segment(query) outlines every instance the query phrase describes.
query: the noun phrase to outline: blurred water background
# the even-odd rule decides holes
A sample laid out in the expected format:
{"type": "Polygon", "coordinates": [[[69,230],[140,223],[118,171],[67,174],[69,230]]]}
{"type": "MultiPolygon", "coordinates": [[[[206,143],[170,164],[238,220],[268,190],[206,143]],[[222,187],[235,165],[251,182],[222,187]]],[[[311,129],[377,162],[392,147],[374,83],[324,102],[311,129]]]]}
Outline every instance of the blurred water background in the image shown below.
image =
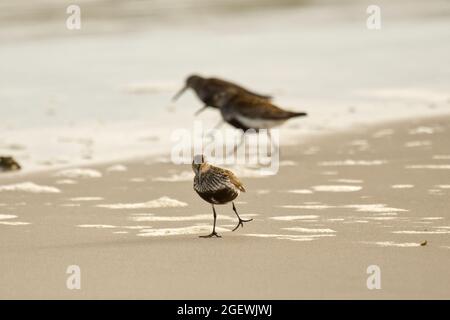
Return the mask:
{"type": "MultiPolygon", "coordinates": [[[[201,105],[192,93],[187,93],[174,105],[169,99],[181,87],[186,76],[193,73],[230,79],[261,92],[273,93],[277,104],[290,109],[307,111],[310,117],[291,121],[283,127],[281,137],[294,136],[297,142],[312,134],[320,134],[376,122],[450,112],[450,1],[376,1],[381,9],[381,30],[370,30],[366,28],[367,8],[374,1],[267,0],[215,1],[197,0],[131,1],[119,0],[47,1],[1,0],[0,5],[0,155],[14,155],[28,171],[72,164],[86,163],[161,153],[170,150],[172,130],[179,128],[191,128],[194,120],[193,114],[201,105]],[[81,7],[81,30],[66,29],[67,8],[72,3],[81,7]]],[[[207,111],[197,118],[211,128],[221,117],[216,111],[207,111]]]]}

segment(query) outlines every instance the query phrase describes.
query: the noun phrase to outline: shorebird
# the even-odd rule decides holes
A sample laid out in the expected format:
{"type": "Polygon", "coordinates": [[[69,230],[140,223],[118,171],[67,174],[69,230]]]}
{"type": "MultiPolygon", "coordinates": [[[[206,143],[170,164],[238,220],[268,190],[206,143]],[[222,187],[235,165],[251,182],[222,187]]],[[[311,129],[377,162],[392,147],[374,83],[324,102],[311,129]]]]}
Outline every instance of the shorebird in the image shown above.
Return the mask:
{"type": "Polygon", "coordinates": [[[185,82],[185,86],[173,97],[173,101],[177,100],[186,90],[190,88],[194,90],[199,99],[204,103],[204,106],[195,113],[196,116],[209,107],[215,108],[219,108],[215,100],[216,95],[223,91],[231,89],[247,94],[256,98],[269,101],[272,97],[268,95],[259,94],[248,90],[236,84],[221,79],[215,78],[204,78],[200,76],[196,75],[192,75],[187,78],[185,82]]]}
{"type": "Polygon", "coordinates": [[[244,220],[240,218],[233,200],[236,199],[240,192],[244,192],[246,191],[243,185],[235,175],[231,171],[218,167],[212,165],[206,162],[203,155],[196,155],[193,160],[192,167],[195,174],[193,187],[201,198],[212,205],[213,215],[214,220],[212,233],[205,236],[199,236],[203,238],[216,237],[222,237],[215,232],[217,216],[214,205],[220,205],[232,202],[232,207],[238,219],[238,223],[232,231],[235,231],[239,226],[243,227],[243,223],[252,221],[253,219],[244,220]]]}
{"type": "MultiPolygon", "coordinates": [[[[219,106],[223,120],[238,129],[242,129],[244,131],[251,129],[258,131],[265,128],[270,140],[270,130],[274,127],[279,126],[291,118],[307,116],[307,113],[290,111],[285,110],[273,104],[269,101],[260,99],[233,89],[229,89],[219,93],[213,98],[216,105],[219,106]]],[[[235,147],[235,151],[243,141],[241,137],[240,143],[235,147]]]]}
{"type": "Polygon", "coordinates": [[[5,156],[0,156],[0,171],[13,171],[20,170],[21,168],[21,167],[14,159],[14,158],[8,156],[4,157],[5,156]]]}

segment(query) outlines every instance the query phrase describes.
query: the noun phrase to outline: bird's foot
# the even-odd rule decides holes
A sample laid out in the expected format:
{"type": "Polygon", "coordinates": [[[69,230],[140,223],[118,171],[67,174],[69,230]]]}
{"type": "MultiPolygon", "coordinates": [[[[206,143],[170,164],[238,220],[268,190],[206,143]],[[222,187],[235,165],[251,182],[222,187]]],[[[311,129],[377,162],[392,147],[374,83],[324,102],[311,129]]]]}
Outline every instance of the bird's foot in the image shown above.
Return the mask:
{"type": "Polygon", "coordinates": [[[239,221],[235,228],[231,231],[235,231],[236,230],[240,227],[239,226],[243,227],[244,226],[243,223],[249,222],[253,220],[254,219],[247,219],[249,220],[244,219],[240,219],[239,217],[239,221]]]}
{"type": "Polygon", "coordinates": [[[211,234],[202,236],[198,236],[201,238],[209,238],[214,237],[221,238],[220,234],[219,236],[214,230],[211,234]]]}

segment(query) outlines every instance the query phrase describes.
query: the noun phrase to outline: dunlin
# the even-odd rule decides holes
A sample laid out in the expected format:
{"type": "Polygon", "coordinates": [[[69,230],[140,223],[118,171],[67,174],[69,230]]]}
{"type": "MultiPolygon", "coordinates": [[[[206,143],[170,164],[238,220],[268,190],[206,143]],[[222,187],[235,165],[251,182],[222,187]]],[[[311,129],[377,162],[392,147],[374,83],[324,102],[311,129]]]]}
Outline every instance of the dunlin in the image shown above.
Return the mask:
{"type": "MultiPolygon", "coordinates": [[[[260,99],[233,89],[229,89],[218,93],[214,98],[215,103],[219,106],[223,120],[236,128],[245,131],[249,129],[253,129],[258,132],[261,129],[266,129],[270,139],[270,129],[274,127],[279,126],[291,118],[307,116],[307,113],[290,111],[285,110],[273,104],[269,101],[260,99]]],[[[243,140],[241,138],[241,142],[235,147],[235,151],[243,140]]]]}
{"type": "Polygon", "coordinates": [[[185,86],[173,97],[173,101],[179,98],[186,90],[190,88],[194,90],[199,99],[204,103],[204,107],[197,111],[196,115],[200,113],[209,107],[216,108],[220,107],[216,104],[215,97],[216,95],[226,90],[232,89],[238,92],[244,93],[259,99],[270,100],[271,96],[259,94],[251,91],[231,82],[216,78],[204,78],[200,76],[196,75],[191,75],[186,79],[185,86]]]}
{"type": "Polygon", "coordinates": [[[220,237],[215,230],[217,216],[214,205],[226,204],[232,201],[232,207],[238,219],[238,223],[232,231],[234,231],[245,222],[253,221],[252,219],[246,220],[240,218],[233,200],[236,199],[240,192],[245,192],[246,191],[243,185],[235,175],[231,171],[218,167],[212,165],[206,162],[203,155],[196,155],[193,160],[192,167],[195,174],[194,181],[194,189],[199,195],[203,199],[212,205],[213,215],[214,220],[212,233],[206,236],[200,236],[203,238],[216,237],[220,237]]]}
{"type": "Polygon", "coordinates": [[[303,112],[298,112],[288,111],[276,106],[270,102],[262,100],[246,94],[244,94],[234,90],[225,90],[214,97],[215,103],[219,106],[223,119],[228,123],[239,129],[247,130],[252,129],[258,130],[263,129],[270,129],[280,125],[292,118],[296,117],[307,116],[307,113],[303,112]]]}
{"type": "Polygon", "coordinates": [[[3,171],[13,171],[20,170],[21,168],[21,167],[14,159],[14,158],[7,156],[6,157],[0,156],[0,172],[3,171]]]}

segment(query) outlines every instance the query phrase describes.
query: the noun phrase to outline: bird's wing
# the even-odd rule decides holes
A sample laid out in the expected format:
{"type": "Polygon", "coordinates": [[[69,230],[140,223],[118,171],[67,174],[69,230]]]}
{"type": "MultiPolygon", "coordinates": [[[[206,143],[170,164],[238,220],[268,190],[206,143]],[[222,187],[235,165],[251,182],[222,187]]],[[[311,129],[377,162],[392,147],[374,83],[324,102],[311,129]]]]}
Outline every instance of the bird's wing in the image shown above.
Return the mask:
{"type": "Polygon", "coordinates": [[[269,120],[277,119],[281,120],[288,119],[294,116],[303,114],[284,110],[266,101],[262,101],[261,99],[257,99],[247,96],[240,96],[230,102],[232,106],[234,112],[242,116],[257,119],[271,119],[269,120]]]}
{"type": "Polygon", "coordinates": [[[258,93],[249,90],[241,86],[231,82],[220,79],[214,78],[210,78],[210,84],[215,87],[220,88],[223,90],[230,87],[235,89],[248,95],[261,99],[268,101],[272,100],[272,96],[258,93]]]}
{"type": "Polygon", "coordinates": [[[214,180],[219,181],[222,183],[227,184],[225,183],[230,183],[236,187],[238,189],[243,192],[247,192],[246,191],[242,183],[234,174],[234,173],[229,170],[213,166],[211,166],[212,174],[214,180]]]}
{"type": "Polygon", "coordinates": [[[230,180],[233,185],[241,191],[244,192],[246,192],[246,190],[241,181],[230,171],[229,172],[230,176],[230,180]]]}

